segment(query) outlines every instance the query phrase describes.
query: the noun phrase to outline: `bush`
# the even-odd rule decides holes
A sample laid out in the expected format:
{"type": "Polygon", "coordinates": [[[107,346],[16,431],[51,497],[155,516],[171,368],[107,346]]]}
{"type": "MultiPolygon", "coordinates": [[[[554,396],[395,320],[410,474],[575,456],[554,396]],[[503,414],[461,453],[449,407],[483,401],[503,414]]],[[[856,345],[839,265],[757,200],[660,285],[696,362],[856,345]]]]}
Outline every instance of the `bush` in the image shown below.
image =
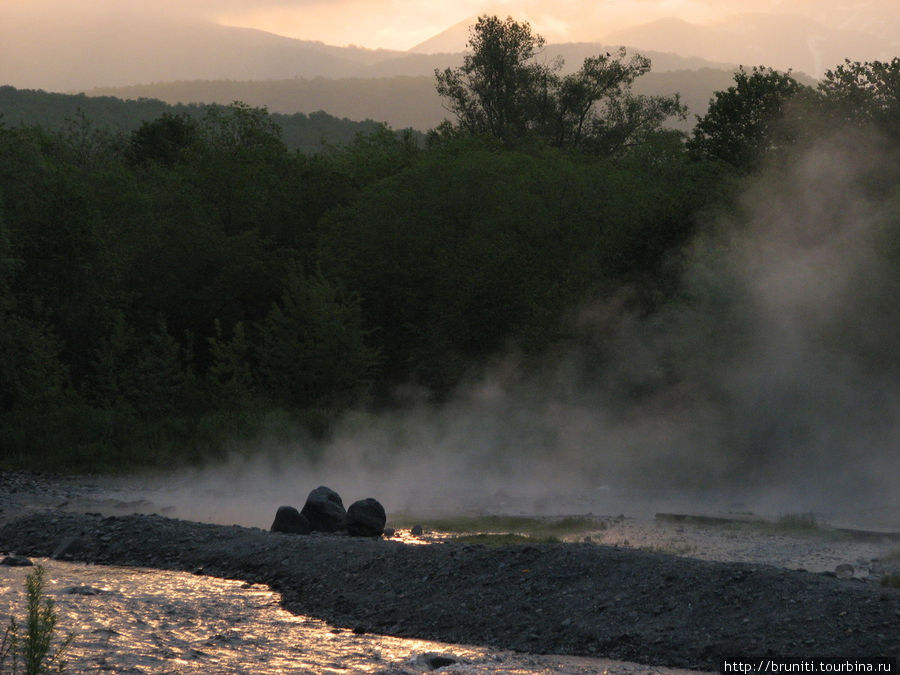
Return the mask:
{"type": "Polygon", "coordinates": [[[62,655],[74,638],[74,634],[69,634],[53,649],[53,644],[56,632],[57,617],[53,601],[44,595],[45,577],[45,569],[40,565],[26,578],[27,606],[27,617],[24,635],[20,635],[20,626],[12,617],[0,644],[0,671],[5,671],[6,660],[11,661],[9,672],[18,674],[20,660],[23,665],[25,675],[37,675],[42,673],[63,672],[65,665],[62,655]]]}

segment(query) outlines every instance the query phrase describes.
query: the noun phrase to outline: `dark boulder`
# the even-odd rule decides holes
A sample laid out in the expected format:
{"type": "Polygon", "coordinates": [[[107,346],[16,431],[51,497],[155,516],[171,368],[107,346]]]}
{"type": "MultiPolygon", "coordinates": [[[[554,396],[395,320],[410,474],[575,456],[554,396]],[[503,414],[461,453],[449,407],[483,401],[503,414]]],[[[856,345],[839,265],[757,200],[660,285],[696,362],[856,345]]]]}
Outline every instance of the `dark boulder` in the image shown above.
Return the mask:
{"type": "Polygon", "coordinates": [[[294,507],[290,506],[282,506],[277,509],[274,521],[270,529],[273,532],[277,532],[295,534],[309,534],[311,530],[310,524],[306,518],[294,507]]]}
{"type": "Polygon", "coordinates": [[[15,567],[33,566],[33,563],[28,557],[13,555],[4,557],[2,561],[0,561],[0,565],[15,567]]]}
{"type": "Polygon", "coordinates": [[[372,497],[354,502],[348,509],[346,517],[346,528],[351,535],[358,536],[368,536],[373,537],[382,535],[386,521],[386,514],[382,505],[372,497]]]}
{"type": "Polygon", "coordinates": [[[345,528],[346,512],[340,497],[336,492],[325,486],[321,486],[311,491],[301,512],[309,523],[311,530],[325,532],[334,532],[345,528]]]}

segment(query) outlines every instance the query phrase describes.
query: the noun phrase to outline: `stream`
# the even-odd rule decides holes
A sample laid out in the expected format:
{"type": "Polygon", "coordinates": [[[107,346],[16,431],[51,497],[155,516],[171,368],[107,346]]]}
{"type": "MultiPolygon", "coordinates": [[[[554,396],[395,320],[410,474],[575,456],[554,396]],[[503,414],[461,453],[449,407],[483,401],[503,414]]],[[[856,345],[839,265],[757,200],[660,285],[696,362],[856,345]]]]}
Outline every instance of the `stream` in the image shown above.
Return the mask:
{"type": "MultiPolygon", "coordinates": [[[[74,640],[65,653],[66,673],[189,674],[373,673],[396,675],[427,672],[454,673],[567,673],[578,675],[593,673],[676,673],[680,671],[601,659],[525,654],[486,648],[364,634],[333,628],[323,621],[293,614],[281,608],[278,595],[263,585],[172,571],[67,563],[53,560],[34,559],[46,569],[45,595],[53,601],[58,617],[58,635],[74,634],[74,640]]],[[[0,566],[0,616],[5,627],[11,615],[24,624],[26,603],[25,578],[34,568],[0,566]]]]}

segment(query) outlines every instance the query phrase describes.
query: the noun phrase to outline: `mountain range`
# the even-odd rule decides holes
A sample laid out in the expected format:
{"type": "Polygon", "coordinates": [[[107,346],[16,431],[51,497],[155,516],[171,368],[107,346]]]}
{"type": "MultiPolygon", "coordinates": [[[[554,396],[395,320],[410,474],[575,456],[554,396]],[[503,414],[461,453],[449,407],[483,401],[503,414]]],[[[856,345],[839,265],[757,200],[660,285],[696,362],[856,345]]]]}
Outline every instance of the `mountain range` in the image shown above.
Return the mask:
{"type": "MultiPolygon", "coordinates": [[[[343,118],[383,120],[396,127],[429,128],[446,116],[434,91],[434,70],[460,65],[474,15],[405,51],[334,45],[286,37],[251,28],[220,25],[209,18],[196,15],[135,14],[135,2],[116,11],[28,15],[0,5],[0,85],[131,98],[152,97],[171,103],[244,101],[284,113],[325,111],[343,118]]],[[[541,58],[563,57],[569,70],[577,68],[586,57],[626,44],[651,57],[654,71],[637,82],[639,93],[682,93],[693,113],[702,114],[713,91],[727,85],[736,65],[765,65],[817,76],[848,58],[856,60],[888,59],[900,52],[900,16],[893,0],[859,0],[839,3],[822,0],[777,0],[769,12],[740,13],[741,1],[723,0],[719,8],[733,13],[703,24],[681,18],[665,17],[609,32],[602,40],[548,44],[541,58]]],[[[595,18],[615,4],[599,3],[592,10],[595,18]]],[[[578,19],[569,6],[569,23],[578,19]]]]}

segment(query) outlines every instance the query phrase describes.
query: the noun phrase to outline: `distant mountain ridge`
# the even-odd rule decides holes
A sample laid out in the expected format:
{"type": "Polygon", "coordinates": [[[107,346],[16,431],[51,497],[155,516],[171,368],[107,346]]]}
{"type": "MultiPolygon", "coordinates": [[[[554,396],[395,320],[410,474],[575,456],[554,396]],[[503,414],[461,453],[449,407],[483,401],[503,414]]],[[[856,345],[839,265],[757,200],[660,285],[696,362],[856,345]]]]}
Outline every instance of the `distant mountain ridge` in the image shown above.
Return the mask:
{"type": "MultiPolygon", "coordinates": [[[[196,15],[170,16],[146,6],[137,14],[138,3],[106,6],[99,2],[95,6],[74,3],[69,11],[34,18],[15,8],[29,5],[0,4],[0,84],[53,91],[83,91],[99,87],[119,87],[144,83],[201,80],[264,80],[271,79],[417,76],[460,63],[474,16],[452,26],[407,51],[332,46],[319,42],[289,38],[259,30],[220,25],[196,15]]],[[[764,65],[817,75],[849,58],[859,60],[888,59],[900,53],[900,12],[896,12],[896,0],[857,0],[853,3],[812,0],[781,0],[768,7],[768,13],[741,14],[743,3],[733,0],[719,1],[720,15],[735,14],[705,25],[676,17],[662,18],[579,42],[548,45],[547,56],[563,51],[572,69],[593,49],[622,45],[636,48],[652,57],[655,71],[724,67],[730,64],[764,65]]],[[[579,18],[570,7],[565,18],[571,27],[579,18]]],[[[511,4],[498,8],[516,13],[511,4]]]]}
{"type": "MultiPolygon", "coordinates": [[[[733,13],[714,22],[703,24],[689,21],[678,16],[666,16],[598,36],[598,44],[623,45],[641,50],[670,53],[716,62],[768,66],[783,70],[791,69],[817,77],[847,58],[854,60],[889,60],[900,52],[900,15],[895,0],[863,0],[853,3],[824,3],[819,0],[783,0],[768,12],[747,12],[737,3],[724,9],[733,13]]],[[[469,28],[477,18],[473,15],[409,49],[414,54],[445,54],[463,50],[469,37],[469,28]]]]}
{"type": "Polygon", "coordinates": [[[820,78],[825,71],[843,62],[846,57],[855,60],[879,59],[888,60],[896,53],[896,46],[888,40],[879,40],[876,36],[853,29],[837,29],[801,15],[770,15],[757,13],[736,15],[710,25],[699,25],[675,18],[662,19],[633,28],[615,32],[608,36],[610,42],[627,44],[638,49],[652,45],[655,49],[674,52],[679,54],[748,65],[764,65],[783,70],[790,69],[820,78]]]}
{"type": "Polygon", "coordinates": [[[238,28],[206,23],[168,23],[148,18],[146,22],[123,25],[116,24],[103,32],[104,40],[96,39],[96,30],[68,30],[66,26],[43,26],[49,38],[35,40],[34,30],[6,31],[0,43],[0,84],[53,91],[82,91],[96,87],[125,86],[140,83],[192,79],[263,79],[318,76],[343,77],[361,74],[368,66],[405,53],[350,47],[336,47],[317,42],[297,40],[249,28],[238,28]],[[52,40],[52,50],[46,47],[46,40],[52,40]],[[62,62],[57,54],[66,54],[62,62]]]}
{"type": "MultiPolygon", "coordinates": [[[[221,80],[213,81],[186,81],[90,90],[90,96],[113,96],[118,98],[137,100],[144,98],[158,99],[172,103],[196,102],[225,104],[238,100],[256,106],[265,106],[274,112],[289,114],[325,110],[338,117],[356,120],[370,119],[386,123],[395,129],[411,127],[421,131],[431,129],[449,116],[436,92],[434,76],[419,75],[382,78],[325,78],[254,81],[221,80]]],[[[686,131],[693,127],[695,115],[703,115],[714,92],[725,89],[732,84],[732,69],[703,68],[694,70],[653,71],[635,80],[635,93],[651,95],[679,93],[692,115],[684,122],[671,121],[671,126],[686,131]]]]}

